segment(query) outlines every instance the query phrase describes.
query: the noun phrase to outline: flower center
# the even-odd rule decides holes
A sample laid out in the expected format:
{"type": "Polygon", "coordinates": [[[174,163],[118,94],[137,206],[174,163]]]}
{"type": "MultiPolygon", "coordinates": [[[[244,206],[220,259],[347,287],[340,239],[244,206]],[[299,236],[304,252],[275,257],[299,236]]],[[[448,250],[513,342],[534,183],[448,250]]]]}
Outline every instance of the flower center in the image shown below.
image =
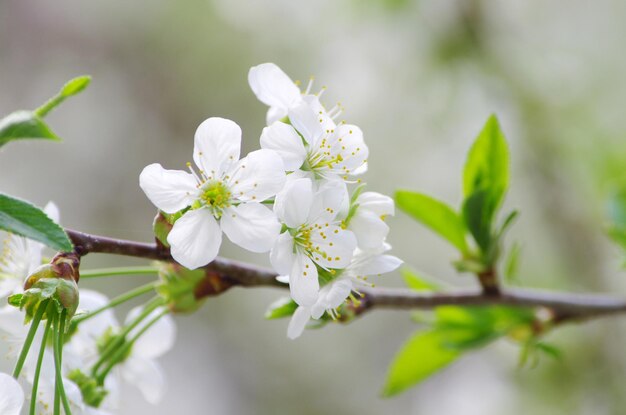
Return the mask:
{"type": "Polygon", "coordinates": [[[197,203],[200,206],[195,206],[196,208],[204,206],[210,208],[215,217],[220,218],[224,209],[228,208],[231,204],[231,198],[232,194],[222,181],[214,181],[206,184],[203,188],[197,203]]]}

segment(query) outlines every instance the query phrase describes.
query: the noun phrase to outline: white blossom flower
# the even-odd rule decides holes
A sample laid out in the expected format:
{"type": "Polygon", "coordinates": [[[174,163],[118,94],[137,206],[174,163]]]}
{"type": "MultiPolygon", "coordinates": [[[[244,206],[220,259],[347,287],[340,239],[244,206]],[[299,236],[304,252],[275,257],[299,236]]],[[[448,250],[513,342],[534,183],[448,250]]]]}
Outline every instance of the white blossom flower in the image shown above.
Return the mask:
{"type": "MultiPolygon", "coordinates": [[[[161,401],[166,387],[166,377],[156,359],[164,354],[172,348],[176,337],[176,328],[173,318],[166,314],[159,318],[159,320],[143,333],[133,345],[130,354],[116,369],[125,381],[136,386],[148,402],[155,405],[161,401]]],[[[143,328],[146,324],[164,310],[160,308],[154,311],[137,327],[129,333],[130,338],[143,328]]],[[[143,311],[139,306],[129,312],[126,320],[127,324],[136,318],[143,311]]]]}
{"type": "MultiPolygon", "coordinates": [[[[4,242],[2,250],[0,253],[0,300],[12,294],[21,292],[25,280],[42,262],[42,251],[44,247],[42,243],[35,241],[16,235],[8,233],[4,242]]],[[[59,211],[57,207],[53,202],[49,202],[44,208],[44,212],[55,222],[59,222],[59,211]]]]}
{"type": "Polygon", "coordinates": [[[367,252],[357,249],[349,265],[333,280],[321,288],[317,301],[311,306],[300,305],[294,313],[288,327],[288,337],[294,339],[300,336],[310,318],[319,319],[326,312],[333,318],[337,318],[336,309],[354,292],[359,293],[358,288],[372,285],[366,281],[368,276],[381,274],[390,272],[398,268],[402,262],[399,258],[384,253],[390,249],[390,245],[386,244],[378,253],[367,252]]]}
{"type": "Polygon", "coordinates": [[[250,69],[248,76],[249,85],[259,100],[270,107],[266,117],[268,126],[288,115],[289,111],[305,101],[320,117],[323,129],[332,129],[336,125],[334,120],[343,110],[340,103],[327,112],[319,100],[325,88],[321,89],[319,93],[312,95],[313,78],[311,78],[305,90],[301,92],[297,83],[293,82],[275,63],[263,63],[250,69]]]}
{"type": "Polygon", "coordinates": [[[276,151],[282,158],[287,171],[298,171],[298,177],[306,176],[314,180],[336,180],[349,181],[353,176],[361,174],[367,170],[367,159],[369,151],[364,141],[362,131],[355,125],[342,124],[328,128],[324,128],[322,118],[306,102],[302,102],[289,109],[289,119],[291,125],[278,121],[263,129],[260,140],[262,148],[276,151]]]}
{"type": "Polygon", "coordinates": [[[278,238],[270,253],[270,259],[273,266],[279,274],[289,275],[291,296],[298,305],[312,306],[317,299],[319,288],[317,265],[324,269],[342,269],[350,263],[356,244],[356,239],[352,232],[342,228],[337,216],[347,196],[343,184],[328,185],[314,193],[311,179],[303,178],[287,182],[284,189],[277,195],[274,208],[280,220],[284,223],[286,230],[278,238]]]}
{"type": "Polygon", "coordinates": [[[389,231],[389,228],[385,221],[386,216],[393,216],[395,212],[393,199],[388,196],[375,192],[364,192],[358,196],[355,202],[356,208],[348,223],[348,229],[352,231],[356,236],[359,249],[366,250],[380,251],[384,245],[386,237],[389,231]]]}
{"type": "Polygon", "coordinates": [[[232,121],[221,118],[209,118],[200,125],[195,133],[193,159],[200,173],[168,170],[156,163],[145,167],[140,176],[140,186],[154,205],[165,213],[173,214],[190,207],[175,223],[167,239],[171,247],[171,255],[180,263],[191,270],[207,264],[216,257],[220,246],[222,230],[233,243],[253,252],[265,252],[269,251],[280,231],[280,225],[272,211],[260,202],[274,196],[283,186],[285,179],[284,167],[281,159],[275,152],[268,150],[253,151],[240,161],[241,129],[232,121]]]}
{"type": "Polygon", "coordinates": [[[0,414],[5,415],[19,415],[24,403],[24,393],[20,384],[11,376],[5,373],[0,373],[0,414]]]}

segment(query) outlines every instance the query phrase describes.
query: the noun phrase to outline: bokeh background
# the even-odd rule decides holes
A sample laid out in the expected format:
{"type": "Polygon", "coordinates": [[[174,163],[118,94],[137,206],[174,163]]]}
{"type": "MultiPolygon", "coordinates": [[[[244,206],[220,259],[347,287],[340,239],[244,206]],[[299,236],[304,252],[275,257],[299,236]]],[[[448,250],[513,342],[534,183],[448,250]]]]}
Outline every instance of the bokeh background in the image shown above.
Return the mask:
{"type": "MultiPolygon", "coordinates": [[[[53,199],[61,208],[63,225],[88,232],[148,241],[154,209],[137,186],[142,167],[157,160],[169,168],[182,168],[191,157],[194,128],[209,115],[231,118],[244,128],[244,151],[256,149],[266,110],[247,87],[247,70],[253,65],[272,60],[297,80],[316,75],[316,87],[328,86],[324,101],[331,106],[338,100],[346,107],[343,118],[362,127],[371,152],[367,181],[371,189],[389,194],[399,187],[422,190],[456,205],[460,204],[460,176],[466,151],[490,112],[499,116],[512,149],[513,179],[506,207],[523,212],[508,238],[522,244],[522,262],[517,285],[584,292],[595,291],[626,295],[621,253],[604,236],[604,200],[626,171],[626,53],[626,3],[619,0],[548,2],[536,0],[481,1],[477,0],[323,0],[300,2],[291,0],[81,1],[0,1],[0,113],[37,106],[73,75],[92,74],[93,82],[86,92],[62,105],[48,119],[65,143],[25,142],[9,144],[0,151],[0,190],[43,205],[53,199]]],[[[387,365],[404,340],[417,328],[406,312],[379,311],[347,326],[331,325],[290,342],[285,336],[287,321],[264,321],[265,307],[283,294],[277,290],[237,288],[218,298],[210,299],[198,314],[177,317],[178,337],[176,347],[161,360],[171,383],[159,407],[147,405],[132,386],[127,386],[120,414],[444,414],[622,414],[626,405],[626,320],[617,318],[562,328],[546,339],[564,350],[561,361],[543,360],[536,369],[516,369],[518,348],[504,341],[472,354],[407,393],[391,400],[379,398],[387,365]]],[[[473,279],[452,269],[453,249],[400,213],[390,220],[393,251],[414,268],[457,286],[474,286],[473,279]]],[[[147,281],[141,277],[80,282],[113,296],[147,281]]],[[[85,259],[85,267],[142,264],[130,259],[92,255],[85,259]]],[[[249,255],[226,242],[221,254],[266,265],[265,255],[249,255]]],[[[398,274],[380,277],[378,285],[400,286],[398,274]]]]}

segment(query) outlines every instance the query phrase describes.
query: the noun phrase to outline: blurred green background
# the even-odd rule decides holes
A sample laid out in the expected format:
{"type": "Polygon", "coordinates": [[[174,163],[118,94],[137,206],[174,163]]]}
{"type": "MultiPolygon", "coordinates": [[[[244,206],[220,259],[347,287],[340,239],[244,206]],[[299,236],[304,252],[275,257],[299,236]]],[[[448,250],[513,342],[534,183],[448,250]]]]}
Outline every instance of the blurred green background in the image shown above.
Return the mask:
{"type": "MultiPolygon", "coordinates": [[[[0,151],[0,190],[43,204],[52,199],[61,207],[62,223],[69,228],[124,238],[151,240],[150,224],[155,211],[137,185],[141,168],[157,160],[168,168],[182,168],[191,157],[193,134],[198,123],[210,116],[230,117],[243,127],[245,152],[256,149],[267,110],[247,88],[248,67],[266,61],[275,62],[296,80],[316,75],[316,86],[329,86],[323,101],[331,106],[338,100],[347,108],[342,118],[363,128],[371,154],[367,179],[370,189],[390,194],[399,187],[424,191],[456,205],[460,202],[460,175],[466,151],[490,113],[498,113],[512,150],[512,188],[505,208],[519,208],[523,214],[508,237],[523,244],[519,285],[580,292],[599,291],[626,295],[620,255],[604,235],[604,200],[615,184],[623,182],[626,162],[626,53],[626,3],[619,0],[548,2],[533,0],[486,1],[468,0],[394,0],[297,2],[288,0],[121,1],[27,0],[0,2],[0,114],[23,108],[35,108],[74,75],[92,74],[94,81],[86,92],[64,104],[47,119],[65,143],[23,142],[10,144],[0,151]]],[[[177,317],[179,332],[176,346],[162,361],[171,383],[161,405],[152,407],[129,385],[119,414],[382,414],[623,414],[626,403],[624,384],[626,365],[626,320],[618,318],[565,327],[547,337],[565,352],[561,361],[544,360],[538,368],[517,370],[517,347],[504,341],[472,354],[397,399],[379,399],[387,364],[415,327],[408,312],[379,311],[347,326],[331,325],[290,342],[285,336],[287,321],[264,321],[265,306],[283,294],[273,289],[237,289],[208,302],[198,314],[177,317]]],[[[449,263],[455,256],[451,248],[400,213],[390,220],[393,251],[413,267],[460,287],[476,284],[469,276],[457,275],[449,263]]],[[[113,295],[145,281],[142,277],[111,278],[82,284],[113,295]]],[[[85,267],[142,264],[130,259],[92,255],[85,259],[85,267]]],[[[265,255],[251,255],[225,242],[221,254],[266,265],[265,255]]],[[[380,277],[378,285],[400,286],[398,274],[380,277]]]]}

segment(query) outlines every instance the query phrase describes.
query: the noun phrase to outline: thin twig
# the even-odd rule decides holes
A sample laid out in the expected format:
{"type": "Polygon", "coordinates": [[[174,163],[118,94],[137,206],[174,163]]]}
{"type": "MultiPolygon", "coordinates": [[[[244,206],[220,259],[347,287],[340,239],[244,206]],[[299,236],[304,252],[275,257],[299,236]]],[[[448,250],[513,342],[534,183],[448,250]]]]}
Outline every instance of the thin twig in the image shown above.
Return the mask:
{"type": "MultiPolygon", "coordinates": [[[[496,291],[458,291],[442,293],[419,293],[406,289],[367,288],[361,290],[363,297],[359,305],[353,306],[352,310],[358,315],[375,308],[396,309],[431,309],[446,305],[472,306],[501,305],[535,308],[545,308],[551,312],[555,323],[583,320],[626,312],[626,300],[598,294],[578,294],[514,288],[505,289],[501,288],[496,291]]],[[[105,253],[159,260],[174,261],[166,248],[154,244],[116,239],[88,234],[72,230],[66,230],[74,244],[77,253],[82,256],[92,253],[105,253]]],[[[276,273],[269,269],[219,257],[204,267],[214,278],[215,274],[230,284],[247,287],[266,286],[286,288],[286,286],[276,280],[276,273]]]]}

